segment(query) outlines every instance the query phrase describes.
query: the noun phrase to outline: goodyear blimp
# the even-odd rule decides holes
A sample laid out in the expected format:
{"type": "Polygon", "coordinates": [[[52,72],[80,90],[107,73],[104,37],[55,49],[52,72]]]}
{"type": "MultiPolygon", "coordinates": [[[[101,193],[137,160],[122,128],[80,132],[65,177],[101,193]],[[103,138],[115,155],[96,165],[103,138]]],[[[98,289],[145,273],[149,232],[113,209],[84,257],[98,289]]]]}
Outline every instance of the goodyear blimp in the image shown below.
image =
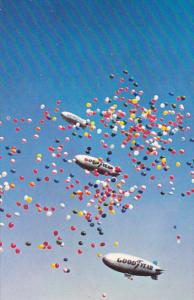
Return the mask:
{"type": "Polygon", "coordinates": [[[149,277],[150,276],[153,280],[157,280],[158,279],[158,275],[162,274],[164,270],[161,269],[157,264],[157,262],[151,262],[144,259],[126,254],[118,253],[112,253],[105,255],[102,259],[103,263],[110,268],[114,270],[119,272],[124,273],[125,277],[130,278],[128,279],[133,279],[133,276],[145,276],[149,277]]]}
{"type": "Polygon", "coordinates": [[[78,124],[81,128],[85,128],[87,125],[87,121],[84,119],[78,116],[77,115],[70,112],[69,112],[63,111],[65,112],[61,112],[61,116],[64,120],[73,125],[77,125],[78,124]]]}
{"type": "Polygon", "coordinates": [[[120,167],[115,167],[108,163],[103,161],[101,158],[98,158],[86,155],[77,155],[76,154],[75,159],[76,164],[77,164],[84,169],[91,171],[93,171],[97,170],[98,172],[99,173],[105,175],[117,176],[119,175],[121,171],[120,167]]]}

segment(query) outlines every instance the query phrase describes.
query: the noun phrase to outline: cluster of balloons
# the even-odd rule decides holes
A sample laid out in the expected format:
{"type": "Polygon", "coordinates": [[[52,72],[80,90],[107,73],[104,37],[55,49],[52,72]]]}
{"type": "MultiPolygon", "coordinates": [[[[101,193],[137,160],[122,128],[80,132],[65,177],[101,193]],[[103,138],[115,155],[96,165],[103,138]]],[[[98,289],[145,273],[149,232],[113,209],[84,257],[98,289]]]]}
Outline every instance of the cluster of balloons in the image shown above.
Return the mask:
{"type": "MultiPolygon", "coordinates": [[[[8,168],[0,173],[0,211],[5,221],[0,223],[0,228],[6,226],[9,230],[13,230],[17,222],[14,217],[19,217],[22,211],[34,210],[38,215],[43,214],[47,217],[51,217],[58,212],[58,209],[66,209],[65,203],[46,205],[36,200],[32,196],[35,189],[40,190],[53,183],[63,186],[64,196],[69,199],[72,211],[64,216],[69,223],[74,215],[86,222],[86,229],[81,231],[79,239],[77,243],[78,247],[75,252],[79,255],[83,253],[83,246],[86,242],[84,238],[87,234],[87,226],[94,228],[97,235],[104,236],[103,220],[117,213],[123,214],[134,208],[135,203],[143,198],[144,194],[147,190],[144,177],[157,189],[162,196],[175,195],[176,170],[183,168],[184,172],[188,172],[191,179],[187,191],[179,191],[177,195],[183,197],[193,195],[194,189],[190,186],[194,183],[193,158],[188,158],[189,154],[185,149],[185,143],[194,143],[194,138],[190,137],[191,131],[189,124],[191,114],[187,109],[185,104],[187,99],[184,95],[175,97],[173,92],[168,93],[170,99],[166,102],[160,100],[158,95],[154,95],[148,103],[144,98],[144,92],[138,89],[138,84],[133,77],[128,77],[128,70],[123,70],[123,77],[119,78],[119,86],[112,97],[106,97],[100,107],[98,98],[85,103],[86,110],[85,114],[86,125],[82,126],[73,119],[66,123],[59,115],[62,100],[56,100],[56,107],[50,113],[45,104],[40,104],[41,116],[35,123],[35,127],[28,129],[34,122],[31,118],[19,118],[7,116],[4,120],[0,121],[0,127],[11,121],[15,134],[13,145],[7,144],[8,137],[0,136],[0,142],[3,149],[0,154],[0,160],[4,160],[8,168]],[[100,163],[108,167],[113,158],[117,165],[115,169],[121,172],[119,176],[111,176],[108,172],[102,175],[98,171],[98,167],[93,170],[86,168],[81,176],[73,173],[73,166],[75,159],[71,154],[70,145],[73,149],[82,137],[82,142],[78,148],[84,147],[85,155],[95,154],[97,148],[104,153],[104,159],[97,158],[100,163]],[[27,171],[22,174],[19,168],[13,166],[17,166],[17,161],[21,162],[23,154],[30,153],[33,149],[34,143],[38,150],[33,157],[33,167],[24,161],[27,171]],[[7,194],[10,190],[15,189],[15,193],[22,188],[26,191],[22,200],[15,201],[15,206],[20,212],[7,205],[7,194]],[[42,142],[38,148],[38,143],[47,125],[46,133],[49,144],[44,148],[42,142]],[[129,185],[133,174],[140,176],[137,184],[129,185]],[[76,204],[71,203],[71,199],[82,201],[82,208],[76,209],[76,204]],[[117,161],[119,150],[122,160],[121,167],[117,161]],[[166,180],[164,184],[164,173],[166,180]]],[[[58,230],[54,229],[52,233],[56,246],[64,247],[64,241],[58,230]]],[[[55,250],[51,241],[43,241],[35,247],[40,250],[55,250]]],[[[50,264],[52,269],[62,269],[64,273],[70,273],[70,268],[56,262],[50,264]]],[[[104,241],[87,241],[91,248],[104,247],[108,244],[104,241]]],[[[23,253],[13,240],[10,245],[10,249],[14,250],[16,254],[23,253]]],[[[72,223],[68,228],[71,233],[76,232],[80,229],[72,223]]],[[[29,247],[33,245],[31,241],[26,241],[24,246],[29,247]]],[[[119,241],[113,241],[112,246],[119,247],[119,241]]],[[[113,73],[108,76],[112,81],[116,77],[113,73]]],[[[3,241],[0,241],[0,251],[3,252],[3,241]]],[[[176,239],[179,244],[182,238],[178,234],[176,239]]],[[[96,252],[97,257],[102,257],[101,252],[96,252]]],[[[106,298],[108,294],[102,293],[102,299],[106,298]]],[[[64,258],[64,262],[68,262],[68,258],[64,258]]]]}

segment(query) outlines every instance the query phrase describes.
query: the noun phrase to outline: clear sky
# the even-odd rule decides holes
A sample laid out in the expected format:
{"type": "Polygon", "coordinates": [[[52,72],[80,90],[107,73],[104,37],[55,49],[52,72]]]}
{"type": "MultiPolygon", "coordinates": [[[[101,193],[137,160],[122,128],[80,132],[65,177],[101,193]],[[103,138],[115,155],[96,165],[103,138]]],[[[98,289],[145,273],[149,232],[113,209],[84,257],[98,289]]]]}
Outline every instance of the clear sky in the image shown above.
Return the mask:
{"type": "MultiPolygon", "coordinates": [[[[144,91],[145,107],[155,93],[164,101],[173,101],[168,93],[172,91],[177,95],[187,95],[187,111],[193,111],[194,84],[193,71],[194,67],[193,58],[194,49],[193,34],[194,8],[193,1],[123,1],[119,0],[63,1],[54,0],[18,1],[0,0],[0,71],[0,105],[1,119],[5,125],[1,129],[1,136],[7,137],[2,147],[2,154],[7,158],[1,162],[1,169],[9,172],[9,180],[15,182],[17,188],[10,191],[5,195],[3,208],[7,211],[15,211],[15,202],[30,193],[34,201],[50,206],[59,206],[60,201],[66,203],[66,210],[58,210],[54,217],[48,218],[42,214],[38,215],[34,210],[22,211],[14,229],[0,228],[0,236],[4,243],[4,250],[0,258],[0,299],[5,300],[57,300],[66,299],[71,300],[100,299],[103,292],[107,293],[108,299],[115,300],[131,299],[136,300],[192,300],[194,295],[194,253],[193,222],[194,214],[192,197],[181,197],[180,193],[192,188],[186,161],[192,158],[191,143],[181,143],[179,134],[175,147],[184,149],[183,166],[179,169],[172,167],[171,173],[161,173],[159,180],[169,189],[168,175],[175,174],[176,194],[162,196],[158,191],[155,184],[151,184],[148,177],[137,176],[131,164],[128,165],[119,146],[112,158],[112,163],[119,165],[130,175],[129,185],[147,185],[147,191],[139,202],[134,202],[134,209],[124,214],[118,211],[115,216],[110,216],[103,220],[104,236],[99,236],[95,228],[91,228],[84,220],[74,215],[68,224],[65,217],[75,209],[82,209],[86,204],[69,198],[71,193],[65,190],[61,174],[59,184],[51,182],[46,185],[42,182],[34,190],[16,180],[14,176],[23,175],[30,181],[35,163],[36,153],[42,153],[44,166],[50,159],[47,149],[48,145],[53,145],[56,138],[63,139],[66,133],[57,131],[55,127],[63,122],[59,119],[56,123],[51,122],[41,131],[41,137],[37,142],[31,141],[26,145],[20,145],[12,123],[6,121],[6,116],[32,118],[33,124],[23,126],[23,135],[32,136],[36,125],[41,117],[40,104],[44,105],[53,112],[57,98],[63,100],[60,108],[84,116],[86,103],[95,97],[99,99],[99,108],[103,107],[103,101],[106,96],[112,97],[119,81],[109,79],[110,72],[122,77],[122,70],[127,69],[144,91]],[[115,251],[123,252],[142,257],[151,261],[157,259],[165,272],[157,281],[145,278],[135,278],[133,282],[128,281],[123,275],[106,268],[95,254],[99,252],[106,253],[115,251]],[[52,232],[55,228],[64,234],[65,248],[55,246],[53,251],[39,251],[36,246],[45,240],[53,240],[52,232]],[[4,146],[8,145],[21,146],[22,153],[16,165],[17,175],[10,173],[11,167],[4,146]],[[69,257],[67,265],[71,271],[68,275],[59,270],[50,269],[50,264],[56,262],[64,266],[63,257],[69,257]],[[17,255],[8,247],[13,240],[22,250],[21,255],[17,255]],[[98,244],[103,240],[108,245],[104,248],[98,247],[94,250],[88,245],[94,240],[98,244]],[[77,255],[77,242],[81,239],[85,241],[83,255],[77,255]],[[79,229],[73,234],[68,227],[73,224],[79,229]],[[80,237],[80,230],[85,230],[88,234],[84,239],[80,237]],[[177,245],[176,238],[177,233],[181,235],[181,243],[177,245]],[[119,249],[113,247],[113,241],[119,241],[119,249]],[[32,241],[32,247],[24,246],[27,240],[32,241]]],[[[88,142],[84,139],[75,139],[65,147],[71,159],[78,153],[84,153],[88,142]]],[[[80,168],[73,164],[66,164],[64,178],[73,172],[84,184],[93,179],[92,175],[86,176],[80,168]]],[[[95,139],[89,144],[93,147],[92,155],[99,156],[104,153],[95,139]]],[[[42,178],[47,171],[40,167],[42,178]]],[[[1,213],[1,219],[5,222],[5,217],[1,213]]],[[[156,170],[151,174],[158,174],[156,170]]]]}

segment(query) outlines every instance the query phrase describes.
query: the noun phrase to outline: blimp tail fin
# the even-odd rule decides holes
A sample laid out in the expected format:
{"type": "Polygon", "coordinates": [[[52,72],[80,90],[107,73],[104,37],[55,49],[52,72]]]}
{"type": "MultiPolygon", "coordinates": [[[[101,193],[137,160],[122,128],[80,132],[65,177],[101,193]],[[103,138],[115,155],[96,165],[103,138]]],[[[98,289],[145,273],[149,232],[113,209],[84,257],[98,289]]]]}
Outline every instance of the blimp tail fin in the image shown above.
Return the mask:
{"type": "Polygon", "coordinates": [[[150,277],[154,280],[158,280],[158,276],[156,275],[154,275],[150,277]]]}

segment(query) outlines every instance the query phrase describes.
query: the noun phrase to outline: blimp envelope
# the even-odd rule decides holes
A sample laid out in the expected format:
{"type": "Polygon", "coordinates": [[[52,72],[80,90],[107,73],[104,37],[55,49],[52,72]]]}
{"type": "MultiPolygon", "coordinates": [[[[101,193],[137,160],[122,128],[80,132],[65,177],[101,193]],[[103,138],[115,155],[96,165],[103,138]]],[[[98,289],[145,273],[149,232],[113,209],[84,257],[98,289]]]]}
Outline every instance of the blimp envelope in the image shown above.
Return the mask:
{"type": "Polygon", "coordinates": [[[108,163],[103,161],[102,159],[86,155],[76,155],[75,157],[75,161],[78,165],[84,169],[91,171],[94,171],[95,169],[101,174],[106,174],[114,176],[118,176],[120,173],[120,168],[115,167],[112,165],[108,163]]]}
{"type": "Polygon", "coordinates": [[[105,255],[102,260],[105,265],[114,270],[123,273],[131,275],[140,276],[151,276],[152,279],[157,280],[157,276],[163,273],[164,269],[163,271],[155,262],[151,262],[146,260],[145,259],[130,255],[121,253],[108,253],[110,254],[105,255]]]}
{"type": "Polygon", "coordinates": [[[73,125],[79,124],[82,128],[86,127],[87,123],[86,120],[70,112],[67,112],[65,111],[61,113],[62,118],[68,122],[69,123],[73,125]]]}

